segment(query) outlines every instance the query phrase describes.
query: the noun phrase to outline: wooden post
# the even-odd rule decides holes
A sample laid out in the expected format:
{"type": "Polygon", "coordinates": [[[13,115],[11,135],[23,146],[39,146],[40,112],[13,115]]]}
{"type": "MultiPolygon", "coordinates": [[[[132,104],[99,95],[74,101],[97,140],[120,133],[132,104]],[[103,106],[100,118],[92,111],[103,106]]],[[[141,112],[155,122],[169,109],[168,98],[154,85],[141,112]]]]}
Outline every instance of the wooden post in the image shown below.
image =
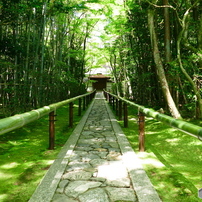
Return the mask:
{"type": "Polygon", "coordinates": [[[93,93],[91,93],[90,96],[90,103],[92,101],[93,97],[93,93]]]}
{"type": "Polygon", "coordinates": [[[91,101],[94,99],[96,92],[94,91],[91,95],[91,101]]]}
{"type": "Polygon", "coordinates": [[[86,106],[88,106],[90,102],[90,96],[88,94],[86,97],[86,106]]]}
{"type": "Polygon", "coordinates": [[[49,113],[49,150],[54,150],[55,133],[55,112],[53,111],[49,113]]]}
{"type": "Polygon", "coordinates": [[[70,103],[69,104],[69,127],[71,127],[72,129],[73,125],[73,102],[72,102],[70,103]]]}
{"type": "Polygon", "coordinates": [[[128,126],[128,112],[127,103],[124,102],[124,127],[127,128],[128,126]]]}
{"type": "Polygon", "coordinates": [[[144,113],[140,112],[139,112],[138,116],[139,130],[139,150],[140,152],[144,152],[145,150],[145,128],[144,130],[145,126],[145,117],[144,113]]]}
{"type": "Polygon", "coordinates": [[[112,105],[112,97],[109,93],[109,104],[112,105]]]}
{"type": "Polygon", "coordinates": [[[115,109],[115,100],[113,96],[112,98],[112,105],[114,111],[115,109]]]}
{"type": "Polygon", "coordinates": [[[119,107],[119,103],[117,98],[116,101],[116,114],[118,117],[119,114],[119,110],[118,109],[119,107]]]}
{"type": "Polygon", "coordinates": [[[115,110],[115,99],[116,98],[112,97],[112,102],[113,110],[115,110]]]}
{"type": "Polygon", "coordinates": [[[119,114],[119,120],[122,120],[122,102],[123,101],[119,100],[119,110],[118,108],[119,114]]]}
{"type": "Polygon", "coordinates": [[[81,116],[81,111],[82,99],[80,97],[78,101],[79,103],[78,112],[78,116],[81,116]]]}
{"type": "Polygon", "coordinates": [[[88,105],[89,105],[91,101],[90,96],[89,94],[88,96],[88,105]]]}
{"type": "Polygon", "coordinates": [[[85,110],[86,106],[86,97],[83,97],[83,110],[85,110]]]}
{"type": "Polygon", "coordinates": [[[107,100],[110,105],[110,94],[107,93],[107,100]]]}
{"type": "Polygon", "coordinates": [[[104,96],[106,99],[107,101],[107,93],[108,92],[104,91],[104,96]]]}

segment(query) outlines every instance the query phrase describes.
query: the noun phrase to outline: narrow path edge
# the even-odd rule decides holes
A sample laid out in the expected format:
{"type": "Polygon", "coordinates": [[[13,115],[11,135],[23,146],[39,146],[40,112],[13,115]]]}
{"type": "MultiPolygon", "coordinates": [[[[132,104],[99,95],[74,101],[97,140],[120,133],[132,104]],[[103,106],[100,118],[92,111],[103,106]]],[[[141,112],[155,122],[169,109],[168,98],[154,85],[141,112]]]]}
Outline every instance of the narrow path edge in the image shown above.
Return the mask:
{"type": "Polygon", "coordinates": [[[130,144],[122,130],[115,117],[112,111],[106,101],[105,100],[107,110],[111,121],[111,123],[118,141],[123,157],[123,161],[125,165],[128,170],[133,186],[138,198],[138,202],[160,202],[161,200],[158,194],[154,188],[150,180],[142,166],[142,165],[138,157],[132,148],[130,144]]]}
{"type": "Polygon", "coordinates": [[[93,100],[85,113],[79,123],[75,128],[56,158],[51,166],[43,178],[33,194],[29,200],[29,202],[49,202],[51,201],[60,180],[68,163],[68,159],[70,156],[79,138],[87,119],[93,105],[94,104],[94,100],[93,100]]]}

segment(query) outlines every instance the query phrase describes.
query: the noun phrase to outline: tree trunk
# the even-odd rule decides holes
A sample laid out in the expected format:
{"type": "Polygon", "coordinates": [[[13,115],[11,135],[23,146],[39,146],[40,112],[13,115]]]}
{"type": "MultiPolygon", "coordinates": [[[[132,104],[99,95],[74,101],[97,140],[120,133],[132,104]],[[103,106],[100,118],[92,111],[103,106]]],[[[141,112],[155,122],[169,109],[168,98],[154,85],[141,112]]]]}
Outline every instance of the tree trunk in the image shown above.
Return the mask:
{"type": "MultiPolygon", "coordinates": [[[[164,10],[164,35],[165,33],[164,37],[165,45],[164,43],[165,51],[165,57],[166,61],[165,59],[166,63],[167,63],[171,61],[171,54],[170,39],[170,23],[169,8],[165,7],[164,10]]],[[[163,0],[163,5],[168,5],[168,0],[163,0]]]]}
{"type": "Polygon", "coordinates": [[[202,118],[202,98],[200,94],[200,90],[194,82],[186,70],[183,66],[182,60],[181,57],[181,42],[184,36],[184,34],[186,30],[186,22],[189,15],[190,9],[188,9],[185,13],[182,22],[182,29],[180,33],[179,34],[177,42],[177,57],[179,64],[180,68],[182,72],[185,76],[187,80],[190,84],[191,85],[194,92],[196,96],[196,107],[198,107],[198,109],[196,111],[196,118],[202,118]]]}
{"type": "MultiPolygon", "coordinates": [[[[202,51],[202,16],[201,14],[200,20],[198,34],[198,47],[199,51],[202,51]]],[[[200,52],[201,53],[197,53],[200,54],[200,58],[199,63],[200,67],[199,67],[202,72],[202,53],[200,52]]]]}
{"type": "Polygon", "coordinates": [[[153,54],[154,60],[156,67],[157,73],[161,86],[164,97],[168,105],[169,109],[170,112],[173,117],[176,118],[180,119],[181,117],[181,116],[174,102],[170,92],[167,80],[165,74],[161,58],[159,51],[158,46],[157,38],[154,25],[154,10],[150,8],[148,10],[148,24],[150,33],[151,43],[153,50],[153,54]]]}
{"type": "Polygon", "coordinates": [[[119,87],[119,82],[116,70],[116,55],[117,54],[113,53],[113,56],[111,52],[110,59],[110,64],[113,74],[115,82],[116,92],[117,95],[120,96],[122,95],[120,93],[121,91],[119,87]],[[112,58],[114,57],[114,62],[112,58]]]}

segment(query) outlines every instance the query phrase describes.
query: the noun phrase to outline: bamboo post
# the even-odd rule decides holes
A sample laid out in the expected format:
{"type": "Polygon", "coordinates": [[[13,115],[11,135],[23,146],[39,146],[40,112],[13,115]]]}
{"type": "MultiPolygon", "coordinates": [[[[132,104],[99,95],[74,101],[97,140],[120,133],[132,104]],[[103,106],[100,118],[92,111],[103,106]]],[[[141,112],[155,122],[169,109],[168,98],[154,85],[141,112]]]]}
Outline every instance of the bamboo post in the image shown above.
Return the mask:
{"type": "Polygon", "coordinates": [[[93,94],[94,93],[90,94],[90,103],[93,99],[93,94]]]}
{"type": "Polygon", "coordinates": [[[109,93],[109,104],[112,105],[112,97],[109,93]]]}
{"type": "Polygon", "coordinates": [[[115,99],[116,98],[112,97],[112,102],[113,110],[115,110],[115,99]]]}
{"type": "Polygon", "coordinates": [[[69,104],[69,127],[71,127],[72,129],[73,125],[73,102],[72,102],[70,103],[69,104]]]}
{"type": "Polygon", "coordinates": [[[123,101],[119,100],[119,104],[118,108],[119,114],[119,120],[122,120],[122,102],[123,101]]]}
{"type": "Polygon", "coordinates": [[[106,93],[106,99],[109,103],[109,93],[106,93]]]}
{"type": "Polygon", "coordinates": [[[87,99],[86,106],[88,106],[90,102],[90,96],[87,96],[87,99]]]}
{"type": "Polygon", "coordinates": [[[86,106],[86,97],[83,97],[83,110],[85,110],[86,106]]]}
{"type": "Polygon", "coordinates": [[[140,152],[144,152],[145,150],[145,117],[144,113],[140,112],[139,112],[138,116],[139,130],[139,150],[140,152]]]}
{"type": "Polygon", "coordinates": [[[119,110],[118,109],[119,103],[117,98],[116,100],[116,114],[118,117],[119,114],[119,110]]]}
{"type": "Polygon", "coordinates": [[[104,91],[104,96],[107,100],[107,93],[108,92],[104,91]]]}
{"type": "Polygon", "coordinates": [[[124,127],[127,128],[128,126],[128,110],[127,105],[124,101],[124,127]]]}
{"type": "Polygon", "coordinates": [[[78,114],[78,116],[81,116],[81,111],[82,99],[80,97],[78,101],[79,101],[78,114]]]}
{"type": "Polygon", "coordinates": [[[88,99],[88,105],[89,105],[91,101],[90,96],[89,94],[88,99]]]}
{"type": "Polygon", "coordinates": [[[49,150],[54,150],[55,133],[55,112],[53,111],[49,113],[49,150]]]}

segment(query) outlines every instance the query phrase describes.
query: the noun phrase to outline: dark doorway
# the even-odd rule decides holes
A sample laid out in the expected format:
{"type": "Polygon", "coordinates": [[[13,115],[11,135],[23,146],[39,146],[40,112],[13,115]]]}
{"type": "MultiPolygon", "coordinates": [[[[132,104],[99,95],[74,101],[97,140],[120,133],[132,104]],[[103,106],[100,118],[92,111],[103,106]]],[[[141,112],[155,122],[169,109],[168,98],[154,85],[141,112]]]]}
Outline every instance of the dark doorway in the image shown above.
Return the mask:
{"type": "Polygon", "coordinates": [[[107,85],[108,78],[109,80],[110,78],[109,76],[105,76],[101,74],[96,74],[98,75],[93,75],[89,77],[90,80],[94,80],[96,82],[93,82],[92,87],[93,85],[93,89],[95,89],[99,91],[101,91],[105,89],[106,89],[107,85]]]}

